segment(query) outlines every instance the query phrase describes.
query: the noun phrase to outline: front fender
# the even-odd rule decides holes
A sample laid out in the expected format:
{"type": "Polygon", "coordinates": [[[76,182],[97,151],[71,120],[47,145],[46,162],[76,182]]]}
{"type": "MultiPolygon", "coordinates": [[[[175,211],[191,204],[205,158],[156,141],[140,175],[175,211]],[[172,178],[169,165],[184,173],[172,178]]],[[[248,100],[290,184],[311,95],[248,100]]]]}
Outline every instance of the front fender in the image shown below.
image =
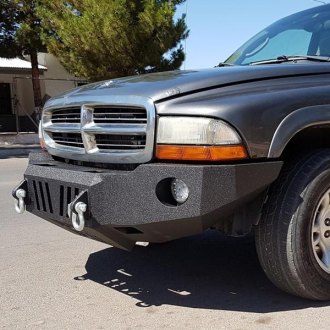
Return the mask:
{"type": "Polygon", "coordinates": [[[273,136],[271,144],[269,150],[268,154],[268,158],[276,158],[280,157],[282,153],[286,146],[293,137],[298,133],[304,129],[315,126],[324,125],[330,125],[330,105],[328,104],[326,105],[319,105],[306,107],[298,109],[291,113],[282,120],[280,124],[277,128],[273,136]]]}

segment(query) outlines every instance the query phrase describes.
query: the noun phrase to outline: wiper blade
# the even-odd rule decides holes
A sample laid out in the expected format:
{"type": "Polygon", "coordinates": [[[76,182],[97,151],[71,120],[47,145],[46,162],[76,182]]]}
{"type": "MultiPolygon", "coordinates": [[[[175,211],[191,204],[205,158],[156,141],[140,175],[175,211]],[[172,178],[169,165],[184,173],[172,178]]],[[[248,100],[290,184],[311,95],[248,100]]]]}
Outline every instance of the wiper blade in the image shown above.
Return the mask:
{"type": "Polygon", "coordinates": [[[224,62],[220,62],[219,64],[214,67],[216,68],[217,67],[221,67],[234,66],[234,64],[232,64],[224,62]]]}
{"type": "Polygon", "coordinates": [[[330,62],[330,57],[321,56],[305,55],[295,55],[293,56],[283,55],[273,59],[257,61],[249,63],[249,65],[255,65],[270,64],[274,64],[288,62],[295,62],[307,60],[307,61],[322,62],[330,62]]]}

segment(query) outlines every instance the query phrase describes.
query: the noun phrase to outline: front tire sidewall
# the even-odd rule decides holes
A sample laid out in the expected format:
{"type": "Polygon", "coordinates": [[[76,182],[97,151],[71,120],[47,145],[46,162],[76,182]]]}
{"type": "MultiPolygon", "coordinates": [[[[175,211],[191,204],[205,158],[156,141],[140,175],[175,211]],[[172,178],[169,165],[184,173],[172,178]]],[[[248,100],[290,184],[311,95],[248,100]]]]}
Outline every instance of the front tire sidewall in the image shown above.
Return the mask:
{"type": "Polygon", "coordinates": [[[314,219],[320,200],[330,188],[330,150],[319,150],[304,155],[300,155],[285,163],[279,177],[270,189],[267,202],[264,207],[262,218],[256,229],[256,245],[261,265],[269,279],[279,288],[289,293],[302,297],[315,300],[330,300],[330,275],[319,265],[313,251],[312,230],[314,219]]]}
{"type": "Polygon", "coordinates": [[[302,269],[306,271],[298,275],[302,276],[307,276],[310,280],[314,282],[314,285],[321,287],[324,285],[324,281],[328,281],[328,285],[330,288],[330,275],[321,268],[317,261],[313,251],[312,240],[312,228],[315,215],[318,206],[321,199],[330,188],[330,168],[314,178],[309,184],[303,192],[302,195],[303,202],[297,210],[295,216],[297,219],[296,223],[291,224],[293,232],[292,233],[293,240],[292,241],[292,251],[297,251],[294,261],[297,266],[297,269],[302,269]]]}

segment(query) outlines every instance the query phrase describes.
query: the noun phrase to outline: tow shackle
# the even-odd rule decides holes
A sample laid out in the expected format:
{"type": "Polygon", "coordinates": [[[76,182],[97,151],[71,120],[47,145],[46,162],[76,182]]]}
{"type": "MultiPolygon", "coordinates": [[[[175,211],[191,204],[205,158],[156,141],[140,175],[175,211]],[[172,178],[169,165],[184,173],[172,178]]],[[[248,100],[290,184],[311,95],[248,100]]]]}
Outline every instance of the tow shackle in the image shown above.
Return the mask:
{"type": "Polygon", "coordinates": [[[73,228],[77,231],[79,232],[84,230],[85,224],[87,219],[86,218],[86,214],[88,206],[87,199],[87,193],[88,192],[84,191],[75,198],[68,206],[68,215],[72,223],[73,228]]]}
{"type": "Polygon", "coordinates": [[[14,197],[15,201],[15,211],[20,214],[24,213],[26,209],[26,204],[25,200],[27,197],[27,182],[25,179],[20,185],[13,190],[12,195],[14,197]]]}
{"type": "Polygon", "coordinates": [[[26,209],[25,201],[24,200],[27,194],[25,190],[23,189],[19,189],[16,191],[16,195],[17,199],[15,199],[15,211],[20,214],[24,213],[26,209]]]}
{"type": "Polygon", "coordinates": [[[75,206],[75,210],[77,213],[77,215],[73,216],[72,219],[72,224],[75,230],[77,231],[81,231],[84,229],[85,225],[85,218],[84,213],[85,213],[87,209],[87,205],[86,204],[82,202],[78,202],[75,206]]]}

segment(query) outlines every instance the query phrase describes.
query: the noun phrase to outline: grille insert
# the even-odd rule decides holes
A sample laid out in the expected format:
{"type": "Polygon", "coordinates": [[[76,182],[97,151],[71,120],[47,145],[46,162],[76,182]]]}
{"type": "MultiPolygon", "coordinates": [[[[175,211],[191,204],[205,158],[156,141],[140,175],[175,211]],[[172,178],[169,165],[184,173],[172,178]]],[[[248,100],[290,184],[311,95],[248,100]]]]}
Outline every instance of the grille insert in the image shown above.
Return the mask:
{"type": "Polygon", "coordinates": [[[105,149],[110,150],[108,149],[117,150],[123,150],[128,149],[126,150],[139,149],[144,149],[146,144],[146,135],[119,135],[101,134],[97,134],[99,135],[95,135],[95,137],[96,143],[99,149],[105,149]]]}
{"type": "Polygon", "coordinates": [[[81,112],[80,108],[70,108],[68,109],[60,109],[53,112],[52,115],[51,119],[52,123],[56,124],[61,123],[80,123],[81,112]]]}
{"type": "Polygon", "coordinates": [[[84,146],[81,134],[79,133],[53,133],[52,136],[54,142],[60,145],[69,146],[71,147],[84,148],[84,146]]]}
{"type": "Polygon", "coordinates": [[[118,124],[147,124],[147,114],[146,109],[137,107],[103,107],[101,108],[95,108],[93,116],[95,123],[118,124]]]}

